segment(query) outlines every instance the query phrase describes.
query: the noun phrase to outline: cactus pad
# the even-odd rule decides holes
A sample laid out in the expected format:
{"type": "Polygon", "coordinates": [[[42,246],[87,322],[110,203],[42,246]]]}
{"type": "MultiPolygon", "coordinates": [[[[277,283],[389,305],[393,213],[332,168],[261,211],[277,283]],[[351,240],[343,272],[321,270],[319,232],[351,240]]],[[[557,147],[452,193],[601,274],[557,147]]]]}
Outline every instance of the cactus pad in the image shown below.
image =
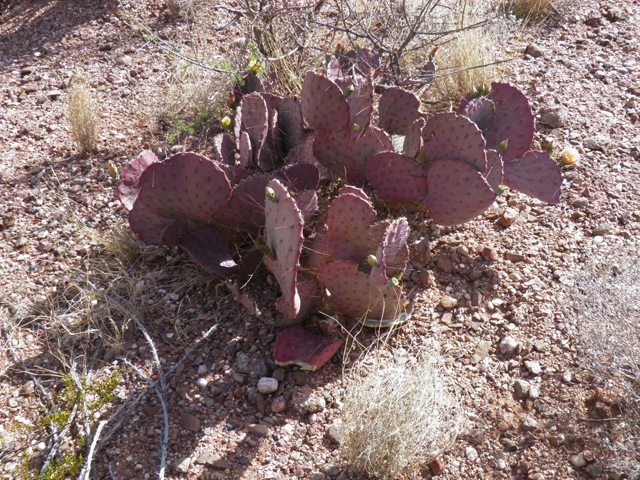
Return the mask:
{"type": "Polygon", "coordinates": [[[222,137],[220,147],[220,156],[223,163],[230,166],[235,166],[235,159],[234,144],[232,138],[227,134],[223,134],[222,137]]]}
{"type": "Polygon", "coordinates": [[[300,311],[301,301],[296,285],[303,242],[303,232],[304,222],[300,211],[297,207],[294,198],[290,196],[285,186],[278,180],[271,180],[267,186],[275,193],[275,198],[270,198],[270,194],[266,194],[265,205],[265,229],[266,245],[274,253],[274,258],[265,255],[265,264],[274,275],[281,289],[282,296],[277,302],[277,306],[287,319],[295,318],[300,311]]]}
{"type": "Polygon", "coordinates": [[[376,255],[379,263],[379,268],[383,269],[385,276],[385,283],[389,278],[394,277],[404,271],[409,257],[409,251],[407,243],[409,234],[409,226],[406,218],[400,218],[395,220],[390,224],[385,233],[385,237],[376,255]]]}
{"type": "Polygon", "coordinates": [[[513,162],[505,163],[504,168],[504,178],[503,183],[509,187],[545,202],[552,204],[559,204],[563,178],[560,170],[556,162],[549,154],[535,151],[529,151],[521,158],[513,162]]]}
{"type": "Polygon", "coordinates": [[[331,359],[344,343],[343,339],[333,339],[317,335],[299,327],[291,327],[280,332],[276,338],[274,346],[274,361],[278,366],[297,365],[304,370],[315,371],[319,369],[331,359]]]}
{"type": "Polygon", "coordinates": [[[434,116],[428,121],[423,129],[424,152],[427,163],[442,159],[446,159],[462,161],[472,166],[480,172],[486,171],[485,142],[482,133],[474,123],[465,117],[449,113],[434,116]]]}
{"type": "Polygon", "coordinates": [[[503,184],[504,167],[501,155],[494,150],[486,150],[487,164],[487,168],[484,174],[485,179],[495,193],[498,194],[500,186],[503,184]]]}
{"type": "Polygon", "coordinates": [[[353,131],[355,128],[359,128],[361,132],[364,132],[369,126],[373,112],[373,87],[371,83],[367,82],[360,82],[355,88],[352,94],[346,98],[350,109],[350,124],[353,131]]]}
{"type": "Polygon", "coordinates": [[[318,204],[318,198],[316,192],[312,191],[306,191],[298,194],[295,197],[296,204],[302,215],[304,220],[305,224],[311,222],[312,218],[316,211],[318,204]]]}
{"type": "Polygon", "coordinates": [[[349,106],[340,88],[333,82],[327,78],[308,71],[305,77],[302,93],[301,103],[303,115],[311,126],[319,132],[323,133],[344,131],[349,128],[350,117],[349,106]]]}
{"type": "Polygon", "coordinates": [[[285,98],[278,104],[278,110],[277,129],[282,132],[282,143],[283,155],[285,156],[298,145],[302,142],[303,136],[303,119],[301,106],[299,101],[294,98],[285,98]]]}
{"type": "Polygon", "coordinates": [[[340,193],[334,200],[329,208],[326,241],[328,252],[337,259],[354,261],[360,263],[364,261],[369,254],[376,251],[383,238],[386,225],[382,224],[371,225],[375,218],[375,212],[364,192],[359,195],[352,193],[340,193]]]}
{"type": "Polygon", "coordinates": [[[411,125],[421,116],[419,109],[420,105],[419,99],[413,94],[397,87],[389,87],[383,93],[379,102],[379,118],[378,125],[383,129],[392,134],[403,135],[407,134],[411,125]]]}
{"type": "Polygon", "coordinates": [[[491,126],[495,118],[496,110],[494,102],[488,98],[484,97],[470,99],[463,109],[460,110],[459,113],[466,116],[477,125],[480,130],[485,131],[491,126]]]}
{"type": "Polygon", "coordinates": [[[227,278],[235,272],[237,266],[232,257],[230,249],[223,233],[213,227],[199,227],[188,231],[180,240],[180,246],[185,250],[190,253],[199,264],[212,272],[220,278],[227,278]]]}
{"type": "Polygon", "coordinates": [[[345,315],[360,319],[388,320],[396,318],[403,310],[405,299],[403,291],[400,287],[389,283],[381,284],[368,275],[358,270],[358,264],[353,262],[345,262],[339,261],[322,266],[318,277],[331,294],[331,301],[337,311],[345,315]]]}
{"type": "Polygon", "coordinates": [[[383,201],[393,203],[422,203],[428,191],[427,172],[423,166],[398,153],[392,152],[382,152],[372,157],[368,162],[366,168],[366,178],[373,188],[377,196],[383,201]]]}
{"type": "Polygon", "coordinates": [[[409,128],[407,134],[404,139],[403,149],[403,153],[407,156],[415,159],[419,154],[423,145],[422,134],[422,130],[425,124],[425,120],[422,118],[418,118],[409,128]]]}
{"type": "Polygon", "coordinates": [[[140,177],[146,168],[153,163],[158,162],[157,156],[152,151],[148,150],[143,152],[124,169],[121,175],[118,187],[119,198],[126,210],[131,210],[139,192],[138,182],[140,177]]]}
{"type": "MultiPolygon", "coordinates": [[[[491,91],[487,97],[495,105],[495,114],[493,120],[489,126],[482,128],[488,149],[496,149],[505,140],[509,140],[507,149],[502,152],[503,161],[507,163],[515,160],[528,151],[533,139],[535,127],[535,119],[526,96],[518,89],[508,84],[502,83],[491,83],[491,91]]],[[[459,112],[474,111],[472,95],[467,95],[460,104],[459,112]]]]}
{"type": "Polygon", "coordinates": [[[464,223],[483,213],[495,201],[496,195],[481,173],[465,162],[449,159],[434,161],[428,170],[429,189],[426,201],[432,219],[437,223],[443,225],[452,225],[464,223]]]}

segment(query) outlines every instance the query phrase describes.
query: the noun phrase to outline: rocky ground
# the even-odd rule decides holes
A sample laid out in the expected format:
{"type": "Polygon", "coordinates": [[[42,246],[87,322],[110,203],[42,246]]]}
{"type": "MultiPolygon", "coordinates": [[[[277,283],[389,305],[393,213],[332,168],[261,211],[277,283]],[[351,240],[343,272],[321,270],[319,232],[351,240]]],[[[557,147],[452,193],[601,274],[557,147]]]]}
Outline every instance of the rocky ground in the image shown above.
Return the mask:
{"type": "MultiPolygon", "coordinates": [[[[95,386],[117,378],[113,396],[76,421],[62,451],[80,448],[71,441],[94,431],[135,391],[147,385],[124,359],[155,379],[151,348],[134,324],[106,329],[119,341],[78,342],[79,331],[91,340],[103,314],[120,323],[131,317],[96,296],[80,314],[73,309],[84,301],[73,286],[80,274],[110,293],[134,292],[164,370],[177,366],[168,380],[168,478],[298,479],[358,478],[339,457],[340,431],[338,420],[344,395],[342,355],[316,373],[276,367],[270,356],[276,329],[249,315],[214,281],[195,269],[184,256],[171,250],[134,248],[136,256],[115,256],[129,246],[125,236],[115,236],[127,224],[106,165],[111,160],[121,169],[148,143],[163,139],[145,127],[144,112],[162,91],[161,79],[171,60],[138,33],[117,2],[43,1],[12,2],[0,16],[0,216],[0,310],[4,347],[0,355],[0,477],[20,478],[27,464],[39,470],[53,442],[41,420],[51,413],[44,390],[64,409],[63,363],[53,353],[75,344],[77,360],[95,386]],[[101,100],[102,130],[99,151],[86,157],[77,156],[65,117],[66,86],[73,71],[82,68],[101,100]],[[180,363],[181,356],[210,328],[214,332],[180,363]],[[268,385],[257,383],[263,376],[278,380],[268,385]],[[55,335],[48,329],[57,321],[55,335]]],[[[539,120],[536,143],[576,147],[583,157],[578,166],[566,170],[562,203],[551,207],[516,193],[506,193],[486,215],[458,228],[440,228],[409,211],[414,249],[427,237],[429,255],[413,262],[407,276],[414,307],[411,320],[397,331],[398,343],[426,336],[440,342],[450,376],[461,387],[472,426],[451,451],[422,472],[422,478],[503,478],[508,479],[623,478],[617,464],[624,425],[618,418],[617,400],[604,381],[588,372],[577,323],[567,306],[571,280],[592,257],[636,253],[640,228],[640,1],[634,0],[585,2],[569,15],[525,31],[510,48],[517,60],[509,64],[509,80],[527,93],[539,120]]],[[[123,427],[114,433],[94,460],[96,478],[155,478],[162,431],[162,407],[152,391],[136,405],[123,427]]],[[[156,31],[184,32],[188,26],[167,16],[161,1],[139,0],[130,7],[156,31]]],[[[376,332],[360,332],[358,339],[366,346],[376,332]]],[[[217,39],[222,50],[234,39],[217,39]]],[[[344,360],[359,355],[356,348],[344,360]]]]}

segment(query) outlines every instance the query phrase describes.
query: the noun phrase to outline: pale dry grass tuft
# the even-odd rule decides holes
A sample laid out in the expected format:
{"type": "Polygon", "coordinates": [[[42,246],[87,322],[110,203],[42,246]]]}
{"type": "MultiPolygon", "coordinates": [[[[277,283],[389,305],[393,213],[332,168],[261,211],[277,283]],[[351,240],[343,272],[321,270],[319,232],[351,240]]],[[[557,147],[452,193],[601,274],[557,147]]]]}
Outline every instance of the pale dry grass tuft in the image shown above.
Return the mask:
{"type": "Polygon", "coordinates": [[[566,297],[575,314],[578,339],[585,353],[584,364],[595,375],[606,379],[611,386],[623,392],[624,422],[619,425],[624,431],[625,441],[616,447],[616,453],[619,457],[618,464],[623,466],[631,479],[640,479],[640,437],[638,433],[640,425],[640,262],[636,246],[614,252],[604,252],[574,274],[567,282],[569,287],[566,297]]]}
{"type": "Polygon", "coordinates": [[[389,350],[378,348],[362,358],[354,365],[347,378],[346,393],[342,414],[344,440],[341,445],[340,454],[349,466],[358,472],[384,479],[392,479],[402,474],[412,474],[451,447],[465,426],[465,421],[460,400],[445,373],[442,359],[437,352],[439,348],[433,344],[408,349],[396,348],[389,350]]]}
{"type": "Polygon", "coordinates": [[[71,126],[71,133],[72,137],[79,147],[82,154],[88,153],[96,150],[98,138],[99,110],[97,102],[93,99],[90,91],[84,79],[80,77],[74,77],[71,81],[69,90],[68,99],[67,117],[71,126]]]}

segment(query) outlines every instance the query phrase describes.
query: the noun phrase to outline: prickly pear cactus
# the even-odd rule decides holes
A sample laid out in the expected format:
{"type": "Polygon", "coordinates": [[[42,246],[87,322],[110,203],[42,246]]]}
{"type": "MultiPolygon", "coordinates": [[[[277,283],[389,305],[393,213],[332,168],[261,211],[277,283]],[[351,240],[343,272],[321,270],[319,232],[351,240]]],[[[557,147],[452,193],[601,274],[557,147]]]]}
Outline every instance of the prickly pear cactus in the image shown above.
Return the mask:
{"type": "Polygon", "coordinates": [[[563,178],[557,163],[549,154],[541,152],[531,151],[526,153],[523,157],[513,162],[505,163],[504,168],[504,184],[514,189],[545,202],[552,204],[559,204],[563,178]]]}
{"type": "Polygon", "coordinates": [[[397,87],[389,87],[383,93],[380,99],[379,106],[379,118],[378,125],[384,130],[392,134],[403,135],[407,135],[409,129],[415,120],[421,117],[419,99],[413,94],[397,87]]]}

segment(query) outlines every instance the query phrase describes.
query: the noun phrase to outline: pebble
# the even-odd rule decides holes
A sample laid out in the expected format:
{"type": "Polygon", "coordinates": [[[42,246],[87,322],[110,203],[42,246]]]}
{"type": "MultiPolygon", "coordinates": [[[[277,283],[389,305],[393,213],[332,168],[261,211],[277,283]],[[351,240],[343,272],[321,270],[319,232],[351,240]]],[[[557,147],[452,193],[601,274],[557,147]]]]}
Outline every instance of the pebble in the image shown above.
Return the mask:
{"type": "Polygon", "coordinates": [[[601,223],[595,227],[592,233],[593,236],[603,236],[609,233],[611,229],[611,225],[610,225],[606,223],[601,223]]]}
{"type": "Polygon", "coordinates": [[[508,336],[502,339],[499,345],[500,352],[504,355],[511,355],[515,354],[519,350],[520,346],[519,342],[515,338],[508,336]]]}
{"type": "Polygon", "coordinates": [[[298,372],[294,372],[292,376],[294,381],[297,386],[303,386],[307,385],[310,381],[310,377],[309,373],[301,371],[296,371],[298,372]]]}
{"type": "Polygon", "coordinates": [[[190,468],[191,463],[191,459],[188,457],[184,457],[186,458],[179,459],[174,462],[173,467],[174,471],[181,473],[188,473],[190,468]]]}
{"type": "Polygon", "coordinates": [[[539,362],[531,360],[528,360],[524,362],[525,368],[533,375],[539,375],[542,371],[542,369],[539,362]]]}
{"type": "Polygon", "coordinates": [[[338,476],[340,472],[340,470],[337,466],[330,464],[326,464],[321,468],[321,472],[331,477],[338,476]]]}
{"type": "Polygon", "coordinates": [[[539,398],[540,396],[540,386],[537,384],[531,384],[530,387],[529,394],[529,398],[533,399],[534,400],[539,398]]]}
{"type": "Polygon", "coordinates": [[[181,417],[181,425],[187,430],[195,432],[199,431],[201,427],[201,420],[196,417],[188,413],[183,413],[181,417]]]}
{"type": "Polygon", "coordinates": [[[279,413],[283,412],[286,408],[286,401],[281,395],[273,400],[271,405],[271,409],[273,413],[279,413]]]}
{"type": "Polygon", "coordinates": [[[470,462],[474,462],[478,459],[479,455],[477,451],[474,447],[470,446],[466,448],[465,453],[465,454],[467,458],[470,462]]]}
{"type": "Polygon", "coordinates": [[[484,340],[479,342],[477,346],[474,354],[471,358],[470,362],[474,365],[478,364],[488,356],[491,346],[491,342],[484,340]]]}
{"type": "Polygon", "coordinates": [[[572,465],[573,464],[576,468],[580,468],[583,467],[587,465],[587,462],[583,454],[584,453],[578,453],[580,454],[572,455],[569,459],[572,465]]]}
{"type": "Polygon", "coordinates": [[[546,111],[542,116],[540,122],[552,128],[560,128],[568,126],[568,121],[566,113],[563,109],[554,108],[546,111]]]}
{"type": "Polygon", "coordinates": [[[325,409],[326,405],[326,400],[318,392],[314,392],[310,386],[295,387],[291,399],[292,405],[300,414],[315,413],[319,412],[325,409]]]}
{"type": "Polygon", "coordinates": [[[36,447],[38,451],[45,451],[47,447],[45,442],[39,442],[36,447]]]}
{"type": "Polygon", "coordinates": [[[341,429],[339,425],[333,423],[327,430],[325,435],[328,440],[333,443],[338,444],[342,443],[344,436],[341,429]]]}
{"type": "Polygon", "coordinates": [[[552,446],[557,447],[561,446],[565,441],[565,435],[561,433],[559,433],[559,434],[549,437],[549,441],[552,446]]]}
{"type": "Polygon", "coordinates": [[[540,47],[534,44],[528,44],[525,50],[525,55],[528,55],[534,58],[536,58],[543,57],[545,54],[544,50],[540,47]]]}
{"type": "Polygon", "coordinates": [[[528,475],[528,480],[545,480],[545,478],[542,473],[537,472],[535,472],[528,475]]]}
{"type": "Polygon", "coordinates": [[[437,262],[437,268],[446,273],[452,273],[453,271],[453,266],[451,262],[450,261],[443,258],[439,258],[437,262]]]}
{"type": "Polygon", "coordinates": [[[18,402],[17,399],[13,398],[10,398],[8,401],[8,405],[10,408],[14,408],[18,406],[18,402]]]}
{"type": "Polygon", "coordinates": [[[518,217],[518,211],[512,208],[507,208],[502,214],[499,218],[498,223],[502,226],[506,227],[510,226],[514,224],[518,217]]]}
{"type": "Polygon", "coordinates": [[[22,236],[19,236],[14,242],[15,249],[16,248],[21,248],[26,245],[28,241],[26,237],[22,236]]]}
{"type": "Polygon", "coordinates": [[[513,389],[514,387],[514,392],[517,398],[522,399],[526,398],[529,394],[530,389],[531,385],[528,381],[519,379],[514,382],[513,389]]]}
{"type": "Polygon", "coordinates": [[[445,470],[445,466],[444,462],[440,459],[435,459],[429,464],[429,468],[434,476],[438,476],[443,474],[445,470]]]}
{"type": "Polygon", "coordinates": [[[204,364],[200,364],[197,371],[198,375],[204,375],[207,371],[208,370],[207,366],[203,363],[204,364]]]}
{"type": "Polygon", "coordinates": [[[498,258],[498,254],[497,249],[496,249],[492,247],[484,247],[481,253],[484,259],[490,262],[497,261],[499,257],[498,258]]]}
{"type": "Polygon", "coordinates": [[[199,378],[196,383],[199,388],[204,389],[207,387],[208,383],[207,379],[203,378],[199,378]]]}
{"type": "Polygon", "coordinates": [[[441,306],[446,309],[450,309],[455,308],[458,304],[458,300],[452,297],[449,296],[445,296],[440,299],[440,306],[441,306]]]}
{"type": "Polygon", "coordinates": [[[507,467],[506,461],[503,459],[497,459],[496,462],[496,469],[501,470],[505,470],[507,467]]]}
{"type": "Polygon", "coordinates": [[[272,377],[263,377],[259,379],[257,387],[259,392],[263,394],[270,394],[278,390],[278,380],[272,377]]]}
{"type": "Polygon", "coordinates": [[[253,434],[259,437],[265,437],[267,436],[269,431],[269,427],[268,425],[260,424],[251,424],[253,425],[249,425],[248,429],[249,433],[253,434]]]}

